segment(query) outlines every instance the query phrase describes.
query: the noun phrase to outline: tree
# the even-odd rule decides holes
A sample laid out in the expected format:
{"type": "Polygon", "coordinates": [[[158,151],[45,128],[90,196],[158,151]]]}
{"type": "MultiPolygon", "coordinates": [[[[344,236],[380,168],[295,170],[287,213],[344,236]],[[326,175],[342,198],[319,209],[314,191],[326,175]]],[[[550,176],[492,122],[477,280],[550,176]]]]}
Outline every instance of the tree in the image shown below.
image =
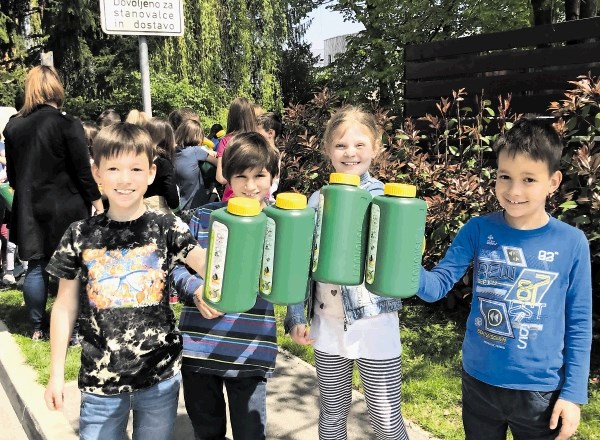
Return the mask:
{"type": "Polygon", "coordinates": [[[472,34],[497,31],[527,26],[529,17],[528,5],[523,5],[520,0],[501,0],[492,3],[475,0],[437,0],[433,2],[424,0],[401,1],[393,0],[341,0],[328,6],[332,9],[341,12],[346,19],[364,24],[365,29],[354,36],[349,37],[346,52],[337,58],[332,67],[330,87],[348,101],[376,101],[382,106],[400,111],[402,103],[403,64],[403,49],[404,45],[458,37],[472,34]]]}
{"type": "Polygon", "coordinates": [[[0,4],[0,68],[5,71],[9,70],[17,64],[24,63],[27,57],[26,42],[28,32],[26,24],[36,12],[37,7],[28,0],[3,0],[0,4]]]}
{"type": "Polygon", "coordinates": [[[193,82],[206,99],[205,110],[213,114],[217,113],[236,96],[244,96],[254,99],[266,108],[278,110],[281,106],[281,93],[278,78],[279,62],[283,45],[287,38],[286,13],[288,2],[283,0],[266,1],[218,0],[204,0],[185,3],[186,35],[180,38],[165,38],[156,43],[152,64],[161,67],[162,72],[166,71],[181,79],[193,82]]]}
{"type": "MultiPolygon", "coordinates": [[[[281,89],[279,81],[280,61],[286,41],[297,41],[302,32],[301,20],[317,0],[198,0],[184,2],[186,32],[183,37],[148,37],[153,92],[159,113],[168,112],[171,107],[189,105],[213,119],[221,119],[231,100],[237,96],[246,96],[273,110],[281,109],[281,89]],[[299,29],[291,29],[296,23],[299,29]]],[[[86,118],[95,117],[104,107],[111,106],[123,112],[141,105],[140,96],[137,38],[133,36],[106,36],[99,28],[99,2],[95,0],[2,0],[0,7],[0,48],[2,56],[0,71],[16,81],[16,72],[37,63],[40,52],[53,50],[55,65],[62,74],[67,94],[66,108],[86,118]]]]}
{"type": "Polygon", "coordinates": [[[279,72],[279,76],[282,92],[282,100],[285,107],[291,104],[300,104],[308,102],[313,96],[317,86],[315,76],[315,66],[319,57],[312,54],[310,44],[305,42],[292,42],[283,50],[279,72]]]}
{"type": "Polygon", "coordinates": [[[597,15],[597,0],[564,0],[563,4],[547,0],[531,0],[531,4],[533,15],[533,25],[551,24],[558,21],[564,17],[566,21],[594,17],[597,15]],[[559,9],[562,5],[563,10],[559,9]]]}
{"type": "Polygon", "coordinates": [[[565,16],[566,20],[574,20],[595,17],[597,14],[597,4],[596,0],[565,0],[565,16]]]}
{"type": "Polygon", "coordinates": [[[14,106],[15,96],[20,93],[26,72],[23,66],[27,63],[30,58],[28,48],[34,40],[30,34],[40,28],[36,19],[39,9],[36,3],[25,0],[3,0],[0,4],[0,85],[0,106],[14,106]]]}

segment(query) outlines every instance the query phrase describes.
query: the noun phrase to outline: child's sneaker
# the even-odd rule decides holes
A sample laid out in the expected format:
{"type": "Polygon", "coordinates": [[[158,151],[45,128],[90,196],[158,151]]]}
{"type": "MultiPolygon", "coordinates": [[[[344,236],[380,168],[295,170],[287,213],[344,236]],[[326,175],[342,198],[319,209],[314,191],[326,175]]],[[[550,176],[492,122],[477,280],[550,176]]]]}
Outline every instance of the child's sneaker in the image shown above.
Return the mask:
{"type": "Polygon", "coordinates": [[[16,279],[14,275],[12,274],[5,274],[2,279],[3,283],[9,285],[16,285],[16,279]]]}
{"type": "Polygon", "coordinates": [[[45,339],[44,332],[43,334],[42,330],[36,330],[33,332],[32,339],[34,341],[39,341],[45,339]]]}

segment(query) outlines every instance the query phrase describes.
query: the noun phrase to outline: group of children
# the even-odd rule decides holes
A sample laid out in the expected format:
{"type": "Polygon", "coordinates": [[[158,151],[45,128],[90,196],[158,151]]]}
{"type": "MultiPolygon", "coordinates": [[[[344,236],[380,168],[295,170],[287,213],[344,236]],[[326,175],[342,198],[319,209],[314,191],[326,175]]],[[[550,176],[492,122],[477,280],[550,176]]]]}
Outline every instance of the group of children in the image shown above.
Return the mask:
{"type": "MultiPolygon", "coordinates": [[[[281,133],[282,124],[278,116],[271,112],[266,113],[246,98],[241,97],[235,99],[230,105],[228,113],[227,132],[218,124],[213,124],[207,138],[200,123],[200,116],[192,109],[185,107],[170,112],[168,119],[157,117],[148,117],[145,113],[134,109],[128,113],[125,121],[142,127],[149,131],[156,146],[155,164],[157,168],[155,180],[149,187],[144,201],[148,207],[166,212],[193,209],[205,204],[212,198],[227,200],[231,197],[231,190],[222,175],[222,156],[232,135],[253,131],[261,133],[268,141],[270,146],[276,150],[275,140],[281,133]]],[[[121,121],[121,116],[113,109],[107,109],[97,118],[96,122],[86,121],[82,122],[87,142],[92,156],[92,143],[99,130],[104,127],[121,121]]],[[[271,194],[277,189],[277,178],[271,194]]]]}
{"type": "MultiPolygon", "coordinates": [[[[82,340],[80,438],[121,439],[131,408],[134,412],[134,439],[169,439],[175,418],[180,380],[183,386],[186,407],[197,439],[225,439],[228,406],[234,439],[267,439],[266,385],[274,370],[277,351],[276,328],[273,306],[260,298],[246,313],[222,314],[203,301],[203,279],[210,213],[226,204],[223,200],[193,209],[189,226],[172,214],[145,209],[143,198],[156,176],[152,139],[145,130],[125,122],[102,129],[93,141],[93,173],[109,201],[108,212],[70,225],[46,270],[61,280],[51,319],[51,375],[44,399],[52,410],[63,406],[64,361],[72,325],[79,315],[82,340]],[[184,306],[177,326],[165,292],[170,272],[184,306]]],[[[440,264],[430,271],[421,270],[418,296],[430,302],[443,297],[473,262],[474,266],[473,300],[463,347],[463,421],[467,439],[504,439],[509,426],[515,439],[566,439],[576,431],[580,416],[579,405],[586,403],[591,340],[591,283],[589,246],[582,232],[547,215],[545,198],[559,187],[561,143],[553,129],[534,120],[521,120],[497,142],[498,172],[495,192],[503,211],[472,219],[463,227],[440,264]]],[[[356,360],[364,389],[372,428],[377,439],[408,439],[401,411],[401,383],[399,318],[400,300],[378,297],[361,286],[342,286],[312,282],[307,303],[288,306],[284,328],[298,344],[313,344],[320,395],[319,439],[344,439],[351,400],[352,369],[356,360]]],[[[232,123],[217,156],[217,178],[228,185],[231,196],[257,199],[263,207],[270,203],[273,182],[279,173],[279,154],[268,142],[269,133],[258,134],[250,103],[238,97],[240,120],[232,123]]],[[[327,125],[322,150],[336,172],[360,175],[360,186],[379,196],[384,187],[368,170],[381,148],[381,131],[373,115],[349,105],[334,113],[327,125]]],[[[310,206],[317,207],[318,192],[309,197],[310,206]]]]}

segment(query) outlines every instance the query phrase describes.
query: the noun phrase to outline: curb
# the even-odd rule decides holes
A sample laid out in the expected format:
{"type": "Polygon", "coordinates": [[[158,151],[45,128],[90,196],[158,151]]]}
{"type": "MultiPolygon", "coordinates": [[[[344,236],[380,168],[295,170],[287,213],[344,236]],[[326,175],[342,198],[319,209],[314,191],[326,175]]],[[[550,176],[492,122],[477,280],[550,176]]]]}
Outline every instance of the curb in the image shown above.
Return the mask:
{"type": "Polygon", "coordinates": [[[30,439],[35,440],[75,440],[79,438],[61,412],[48,410],[43,399],[45,388],[36,382],[36,375],[33,369],[25,363],[24,357],[5,324],[0,320],[0,365],[0,380],[23,428],[30,439]]]}
{"type": "MultiPolygon", "coordinates": [[[[20,349],[4,322],[0,321],[0,380],[17,417],[29,439],[38,440],[75,440],[79,438],[77,431],[78,405],[70,409],[66,407],[66,412],[52,411],[47,408],[44,401],[44,387],[36,382],[36,374],[33,368],[26,364],[20,349]]],[[[307,405],[313,419],[318,421],[318,411],[315,369],[312,365],[279,347],[278,356],[285,358],[283,370],[278,370],[284,383],[289,383],[291,377],[296,386],[307,380],[311,383],[310,392],[302,394],[302,401],[295,401],[295,410],[307,405]]],[[[294,417],[298,414],[290,415],[287,404],[282,412],[281,399],[298,398],[299,394],[285,384],[283,398],[274,393],[275,399],[271,402],[274,420],[278,420],[270,428],[277,433],[274,438],[306,438],[291,434],[295,429],[302,430],[307,427],[300,425],[296,426],[288,417],[294,417]]],[[[364,438],[365,433],[361,427],[369,425],[364,394],[352,389],[353,401],[350,417],[354,417],[354,423],[349,423],[348,429],[349,438],[364,438]]],[[[439,440],[405,417],[405,424],[411,440],[439,440]]],[[[174,433],[174,438],[187,438],[191,431],[183,403],[180,402],[179,414],[185,419],[174,433]]],[[[75,394],[79,397],[76,381],[65,384],[65,399],[76,400],[75,394]]]]}

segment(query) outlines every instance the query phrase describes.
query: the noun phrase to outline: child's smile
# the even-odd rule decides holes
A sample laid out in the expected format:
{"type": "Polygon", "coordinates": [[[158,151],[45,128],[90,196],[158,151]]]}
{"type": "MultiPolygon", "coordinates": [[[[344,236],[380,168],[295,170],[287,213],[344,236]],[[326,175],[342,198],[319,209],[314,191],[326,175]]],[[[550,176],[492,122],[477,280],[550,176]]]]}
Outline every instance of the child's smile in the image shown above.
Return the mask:
{"type": "Polygon", "coordinates": [[[374,143],[367,129],[360,125],[353,125],[346,123],[338,128],[336,134],[333,138],[332,144],[327,151],[336,172],[357,175],[361,175],[368,171],[372,161],[376,154],[374,143]]]}
{"type": "Polygon", "coordinates": [[[250,168],[240,173],[237,173],[233,175],[229,183],[235,196],[238,197],[245,197],[258,200],[263,206],[265,198],[268,196],[272,181],[272,175],[264,168],[250,168]]]}
{"type": "Polygon", "coordinates": [[[146,155],[124,154],[114,157],[101,159],[99,166],[93,165],[94,175],[98,183],[101,184],[110,204],[108,215],[112,220],[123,221],[132,220],[139,217],[145,210],[143,203],[143,197],[148,187],[154,180],[156,169],[154,164],[150,165],[146,155]]]}
{"type": "Polygon", "coordinates": [[[496,185],[496,195],[499,202],[505,211],[505,219],[510,226],[519,229],[533,229],[541,227],[548,222],[548,216],[545,209],[546,197],[556,190],[561,180],[561,172],[550,173],[547,164],[542,161],[536,161],[523,154],[511,155],[505,152],[501,152],[498,158],[498,167],[496,185]]]}

